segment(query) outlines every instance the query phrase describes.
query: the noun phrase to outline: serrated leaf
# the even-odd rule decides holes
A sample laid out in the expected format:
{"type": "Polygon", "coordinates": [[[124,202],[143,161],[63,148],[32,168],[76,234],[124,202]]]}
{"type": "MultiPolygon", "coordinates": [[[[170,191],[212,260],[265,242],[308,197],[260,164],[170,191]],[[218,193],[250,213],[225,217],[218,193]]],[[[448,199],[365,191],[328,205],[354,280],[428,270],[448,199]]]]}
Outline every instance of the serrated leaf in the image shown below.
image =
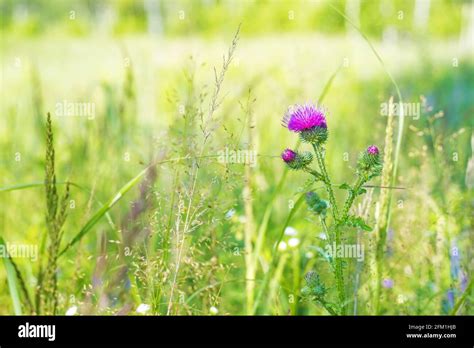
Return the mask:
{"type": "Polygon", "coordinates": [[[349,186],[347,183],[344,183],[340,185],[339,188],[339,189],[350,190],[351,190],[350,184],[349,186]]]}
{"type": "Polygon", "coordinates": [[[368,231],[372,231],[372,228],[366,224],[364,220],[360,217],[358,217],[354,219],[354,223],[355,227],[357,227],[363,230],[368,231]]]}
{"type": "Polygon", "coordinates": [[[364,220],[360,217],[353,216],[349,216],[346,221],[345,223],[346,225],[354,227],[359,228],[365,231],[369,231],[369,232],[373,230],[373,228],[367,225],[364,220]]]}

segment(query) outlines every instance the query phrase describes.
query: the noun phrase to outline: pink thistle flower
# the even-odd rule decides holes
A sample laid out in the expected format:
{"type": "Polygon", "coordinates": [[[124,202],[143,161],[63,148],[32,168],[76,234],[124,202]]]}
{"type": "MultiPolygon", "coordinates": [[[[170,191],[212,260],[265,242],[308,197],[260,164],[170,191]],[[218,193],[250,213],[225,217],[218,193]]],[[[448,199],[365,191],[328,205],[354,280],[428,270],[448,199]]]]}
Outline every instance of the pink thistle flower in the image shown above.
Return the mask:
{"type": "Polygon", "coordinates": [[[284,162],[288,163],[293,161],[296,159],[297,153],[292,150],[288,148],[282,152],[281,157],[282,158],[284,162]]]}
{"type": "Polygon", "coordinates": [[[323,109],[315,106],[311,104],[306,104],[302,105],[297,105],[290,107],[288,111],[282,121],[283,126],[287,127],[291,131],[299,133],[300,132],[310,130],[317,127],[320,128],[327,128],[325,113],[323,109]]]}
{"type": "Polygon", "coordinates": [[[379,150],[377,146],[373,145],[372,145],[367,148],[367,153],[371,155],[377,155],[379,154],[379,150]]]}

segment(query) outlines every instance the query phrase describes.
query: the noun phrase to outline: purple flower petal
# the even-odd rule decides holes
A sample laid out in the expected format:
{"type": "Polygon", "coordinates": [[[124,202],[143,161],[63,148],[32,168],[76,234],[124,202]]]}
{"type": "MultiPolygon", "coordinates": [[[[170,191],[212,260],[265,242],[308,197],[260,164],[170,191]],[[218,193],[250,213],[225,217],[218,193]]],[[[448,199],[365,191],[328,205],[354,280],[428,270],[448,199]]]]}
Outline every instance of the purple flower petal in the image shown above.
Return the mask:
{"type": "Polygon", "coordinates": [[[293,107],[291,107],[283,119],[283,125],[287,127],[291,131],[295,132],[299,132],[317,127],[323,128],[327,128],[326,119],[324,111],[322,108],[319,108],[311,104],[307,104],[303,105],[296,105],[293,107]]]}
{"type": "Polygon", "coordinates": [[[287,148],[282,152],[281,157],[282,158],[284,162],[289,163],[287,162],[292,162],[296,157],[296,153],[292,150],[287,148]]]}
{"type": "Polygon", "coordinates": [[[379,154],[379,150],[376,145],[372,145],[367,148],[367,153],[373,155],[377,155],[379,154]]]}

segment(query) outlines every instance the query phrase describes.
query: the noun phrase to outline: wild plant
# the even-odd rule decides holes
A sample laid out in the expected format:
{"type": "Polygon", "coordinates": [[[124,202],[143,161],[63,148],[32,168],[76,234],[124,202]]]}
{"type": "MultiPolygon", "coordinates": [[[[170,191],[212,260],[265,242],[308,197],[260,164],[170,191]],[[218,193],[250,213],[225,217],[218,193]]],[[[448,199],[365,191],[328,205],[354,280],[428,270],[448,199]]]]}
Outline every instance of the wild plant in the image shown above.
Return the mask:
{"type": "Polygon", "coordinates": [[[69,200],[69,183],[66,183],[65,191],[62,198],[59,198],[56,185],[54,141],[50,114],[48,112],[46,126],[46,152],[45,175],[45,188],[47,212],[46,213],[47,237],[48,242],[47,253],[48,258],[44,270],[41,264],[38,275],[37,308],[37,313],[42,313],[48,315],[52,315],[56,314],[58,302],[57,283],[57,264],[63,232],[63,226],[67,216],[67,211],[69,200]]]}
{"type": "Polygon", "coordinates": [[[139,301],[150,305],[150,313],[172,315],[177,314],[206,313],[211,308],[216,311],[220,291],[232,266],[230,263],[219,262],[218,257],[226,246],[226,237],[219,234],[218,226],[222,225],[225,212],[230,209],[229,204],[234,199],[225,195],[225,188],[229,178],[227,171],[223,176],[219,169],[227,164],[216,163],[217,156],[207,154],[213,151],[216,144],[214,135],[222,123],[215,115],[224,100],[220,97],[225,75],[233,58],[238,40],[238,30],[227,53],[223,58],[221,69],[214,69],[214,84],[210,93],[196,83],[196,64],[192,58],[183,74],[185,85],[184,92],[181,96],[179,91],[169,94],[168,101],[173,105],[179,105],[174,121],[167,133],[166,143],[160,151],[166,153],[165,157],[178,158],[173,167],[164,169],[173,175],[168,186],[157,186],[152,189],[155,206],[151,223],[152,234],[144,242],[144,248],[136,247],[132,263],[132,287],[139,301]],[[224,281],[219,281],[218,274],[223,274],[224,281]],[[216,173],[212,168],[219,167],[216,173]],[[196,302],[200,304],[196,309],[196,302]]]}
{"type": "MultiPolygon", "coordinates": [[[[311,145],[313,151],[297,151],[287,148],[282,152],[281,157],[289,168],[306,172],[311,175],[312,183],[322,183],[326,191],[328,200],[324,200],[320,195],[313,191],[306,192],[306,202],[310,212],[318,216],[323,230],[329,243],[335,246],[335,251],[343,249],[343,239],[348,227],[355,227],[367,231],[372,230],[360,216],[351,214],[351,208],[356,198],[366,193],[365,184],[375,177],[380,176],[382,169],[382,162],[379,150],[376,146],[372,145],[360,153],[355,172],[355,179],[352,185],[344,183],[337,188],[348,191],[347,196],[341,210],[338,205],[334,191],[334,184],[327,170],[325,150],[328,137],[327,112],[324,108],[310,104],[291,106],[283,119],[282,124],[290,131],[298,134],[302,142],[311,145]],[[311,167],[314,157],[318,168],[311,167]]],[[[334,252],[332,255],[325,255],[334,275],[334,280],[337,291],[337,298],[335,302],[328,297],[328,288],[314,270],[305,275],[307,285],[302,289],[302,294],[321,304],[331,315],[343,315],[347,313],[346,285],[344,271],[345,265],[339,252],[334,252]]]]}

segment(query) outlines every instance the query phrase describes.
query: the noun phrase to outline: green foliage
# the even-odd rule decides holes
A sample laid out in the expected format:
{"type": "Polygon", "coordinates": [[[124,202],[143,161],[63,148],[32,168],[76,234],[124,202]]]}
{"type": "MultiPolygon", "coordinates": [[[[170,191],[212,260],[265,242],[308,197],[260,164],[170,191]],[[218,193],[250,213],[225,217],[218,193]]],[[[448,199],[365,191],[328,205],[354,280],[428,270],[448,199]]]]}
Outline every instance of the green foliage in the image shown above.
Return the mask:
{"type": "MultiPolygon", "coordinates": [[[[316,31],[327,34],[340,34],[347,30],[347,26],[343,18],[334,15],[332,5],[345,12],[348,0],[318,1],[314,2],[302,0],[282,1],[248,1],[226,0],[219,1],[169,0],[156,1],[153,11],[144,0],[124,0],[95,2],[52,0],[33,0],[25,1],[5,0],[1,3],[3,28],[22,36],[32,36],[62,31],[71,36],[95,35],[96,28],[109,26],[112,34],[119,36],[147,32],[151,21],[156,21],[162,32],[170,36],[185,36],[199,34],[207,37],[218,34],[231,34],[230,28],[237,26],[241,21],[245,22],[243,34],[248,36],[287,32],[310,33],[316,31]],[[73,19],[69,18],[70,11],[75,11],[77,16],[73,19]]],[[[364,0],[360,2],[360,15],[361,29],[371,38],[381,38],[386,30],[397,29],[401,34],[418,29],[414,20],[415,2],[403,0],[381,1],[364,0]]],[[[438,37],[452,37],[460,34],[463,20],[462,3],[445,0],[430,1],[428,34],[438,37]]]]}
{"type": "Polygon", "coordinates": [[[346,21],[331,6],[345,13],[347,1],[160,2],[162,33],[157,37],[149,33],[146,10],[142,1],[4,1],[0,3],[2,18],[4,81],[0,128],[0,234],[9,243],[38,245],[40,262],[15,256],[4,260],[0,276],[0,314],[63,313],[77,305],[80,314],[135,314],[140,304],[150,304],[147,314],[215,314],[273,314],[310,315],[361,314],[473,314],[473,290],[465,275],[472,279],[472,190],[468,167],[472,160],[472,84],[474,68],[470,54],[457,51],[465,2],[432,1],[426,31],[415,29],[411,2],[386,1],[392,9],[382,13],[381,1],[361,1],[359,25],[383,58],[383,69],[364,41],[359,45],[346,21]],[[417,102],[423,94],[421,118],[406,117],[395,188],[390,181],[392,172],[383,152],[384,183],[351,181],[357,169],[357,151],[373,142],[382,145],[387,118],[380,116],[380,108],[397,90],[383,70],[391,71],[405,102],[417,102]],[[282,165],[278,151],[287,144],[300,151],[312,149],[279,126],[281,111],[296,101],[314,101],[315,96],[329,108],[330,146],[311,155],[314,169],[323,160],[332,183],[333,203],[321,169],[295,172],[282,165]],[[56,116],[55,104],[64,100],[94,102],[94,119],[56,116]],[[341,233],[339,243],[364,246],[365,260],[346,259],[339,263],[325,247],[336,242],[336,229],[341,233]],[[386,289],[381,282],[378,310],[373,303],[375,275],[371,267],[373,248],[380,243],[381,280],[392,279],[395,286],[386,289]],[[219,161],[219,150],[256,150],[255,166],[219,161]],[[225,45],[241,21],[243,38],[222,70],[225,45]],[[393,195],[389,227],[384,229],[380,215],[387,210],[382,196],[393,195]],[[47,310],[37,311],[37,297],[48,277],[47,310]],[[44,116],[49,110],[54,128],[54,148],[52,136],[45,141],[44,116]],[[340,203],[336,215],[346,223],[334,224],[335,203],[343,202],[353,200],[346,212],[340,203]],[[111,7],[116,19],[106,24],[102,5],[111,7]],[[27,17],[12,15],[19,4],[30,9],[27,17]],[[43,180],[45,144],[48,144],[47,179],[43,180]],[[452,250],[459,251],[458,272],[455,276],[452,250]],[[308,190],[317,193],[319,200],[306,202],[308,190]],[[52,241],[61,241],[56,265],[51,264],[57,249],[52,241]],[[447,301],[446,291],[453,290],[454,303],[447,301]],[[313,271],[316,276],[308,283],[304,275],[313,271]],[[76,9],[76,20],[68,19],[71,8],[76,9]],[[397,19],[398,8],[405,12],[404,20],[397,19]],[[381,227],[386,238],[375,239],[381,227]],[[253,117],[246,112],[249,99],[253,117]],[[346,299],[338,297],[342,287],[346,299]],[[390,38],[395,29],[399,39],[390,38]],[[453,54],[460,59],[454,67],[453,54]],[[342,274],[344,283],[334,281],[342,274]]]}

